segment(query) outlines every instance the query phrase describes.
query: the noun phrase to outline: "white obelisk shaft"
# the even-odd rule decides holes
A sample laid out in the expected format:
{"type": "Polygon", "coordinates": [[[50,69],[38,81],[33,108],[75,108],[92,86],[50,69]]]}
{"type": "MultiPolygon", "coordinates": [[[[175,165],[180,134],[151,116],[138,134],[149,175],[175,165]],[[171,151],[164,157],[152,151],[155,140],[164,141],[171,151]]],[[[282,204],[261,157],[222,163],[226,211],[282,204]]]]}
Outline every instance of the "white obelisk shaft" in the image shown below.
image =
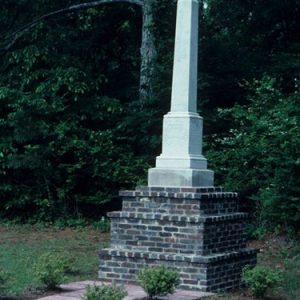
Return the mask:
{"type": "Polygon", "coordinates": [[[198,0],[178,0],[177,9],[177,16],[174,61],[172,93],[171,110],[168,114],[164,116],[163,129],[163,139],[162,154],[156,160],[156,167],[149,170],[148,183],[149,186],[171,186],[175,187],[182,186],[186,187],[209,186],[213,186],[213,172],[207,169],[207,161],[202,155],[202,132],[203,130],[202,119],[197,112],[197,72],[198,50],[198,35],[199,7],[198,0]]]}
{"type": "Polygon", "coordinates": [[[179,0],[178,3],[176,29],[173,76],[172,92],[171,111],[173,112],[197,112],[197,77],[198,55],[198,18],[199,6],[197,1],[187,0],[179,0]]]}

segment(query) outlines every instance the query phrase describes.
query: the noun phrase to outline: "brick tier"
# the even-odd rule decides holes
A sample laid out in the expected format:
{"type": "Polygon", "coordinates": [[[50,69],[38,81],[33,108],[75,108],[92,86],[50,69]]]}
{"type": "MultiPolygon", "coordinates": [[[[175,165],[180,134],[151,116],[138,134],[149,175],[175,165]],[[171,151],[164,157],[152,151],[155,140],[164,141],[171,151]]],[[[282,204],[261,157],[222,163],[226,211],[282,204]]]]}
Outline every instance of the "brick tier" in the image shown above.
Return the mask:
{"type": "Polygon", "coordinates": [[[248,216],[244,213],[239,212],[239,201],[237,193],[224,192],[222,188],[150,188],[146,187],[131,191],[123,191],[119,193],[123,199],[122,212],[112,212],[107,215],[111,218],[111,248],[100,251],[100,265],[99,276],[101,280],[123,283],[136,283],[136,275],[139,269],[145,266],[162,265],[175,268],[179,271],[181,280],[181,288],[209,291],[221,291],[242,287],[241,272],[244,265],[256,265],[256,250],[246,248],[247,239],[245,229],[248,216]]]}

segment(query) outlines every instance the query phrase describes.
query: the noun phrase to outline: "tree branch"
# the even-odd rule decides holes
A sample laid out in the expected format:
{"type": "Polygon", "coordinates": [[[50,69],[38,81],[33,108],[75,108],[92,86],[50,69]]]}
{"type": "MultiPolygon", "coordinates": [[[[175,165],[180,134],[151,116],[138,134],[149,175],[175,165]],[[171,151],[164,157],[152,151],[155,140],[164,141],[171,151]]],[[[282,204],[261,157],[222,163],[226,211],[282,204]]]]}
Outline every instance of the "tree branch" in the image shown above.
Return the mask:
{"type": "Polygon", "coordinates": [[[4,48],[0,49],[0,52],[7,52],[16,42],[24,33],[29,31],[39,24],[42,21],[44,21],[62,14],[70,13],[90,8],[96,7],[100,5],[105,4],[121,3],[123,2],[143,7],[143,0],[100,0],[96,1],[88,2],[75,5],[49,13],[39,17],[31,22],[23,26],[3,39],[6,40],[11,40],[4,48]]]}

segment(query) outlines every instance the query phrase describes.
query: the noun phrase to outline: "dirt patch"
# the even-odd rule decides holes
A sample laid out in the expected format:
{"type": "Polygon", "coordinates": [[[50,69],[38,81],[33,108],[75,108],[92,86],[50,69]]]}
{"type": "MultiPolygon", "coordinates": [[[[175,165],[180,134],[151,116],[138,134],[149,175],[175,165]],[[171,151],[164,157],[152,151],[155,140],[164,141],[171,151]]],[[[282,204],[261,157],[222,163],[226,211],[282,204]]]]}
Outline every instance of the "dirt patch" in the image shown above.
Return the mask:
{"type": "Polygon", "coordinates": [[[284,248],[286,249],[290,249],[294,247],[296,242],[290,239],[286,236],[285,235],[281,235],[269,234],[270,235],[266,235],[264,239],[260,240],[253,240],[249,242],[250,246],[254,248],[259,249],[263,252],[271,249],[272,251],[277,252],[284,248]]]}

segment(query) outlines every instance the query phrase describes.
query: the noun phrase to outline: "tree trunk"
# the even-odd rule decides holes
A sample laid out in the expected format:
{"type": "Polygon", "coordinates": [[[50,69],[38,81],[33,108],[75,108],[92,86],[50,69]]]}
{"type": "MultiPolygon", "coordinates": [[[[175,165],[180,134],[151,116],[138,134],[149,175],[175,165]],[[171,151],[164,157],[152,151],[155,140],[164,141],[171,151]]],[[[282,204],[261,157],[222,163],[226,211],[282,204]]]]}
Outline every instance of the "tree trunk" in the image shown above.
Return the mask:
{"type": "Polygon", "coordinates": [[[139,91],[140,97],[141,102],[151,98],[155,97],[154,89],[155,75],[155,65],[157,54],[155,45],[154,30],[154,0],[144,0],[143,11],[143,23],[142,34],[141,57],[140,82],[140,87],[139,91]]]}

